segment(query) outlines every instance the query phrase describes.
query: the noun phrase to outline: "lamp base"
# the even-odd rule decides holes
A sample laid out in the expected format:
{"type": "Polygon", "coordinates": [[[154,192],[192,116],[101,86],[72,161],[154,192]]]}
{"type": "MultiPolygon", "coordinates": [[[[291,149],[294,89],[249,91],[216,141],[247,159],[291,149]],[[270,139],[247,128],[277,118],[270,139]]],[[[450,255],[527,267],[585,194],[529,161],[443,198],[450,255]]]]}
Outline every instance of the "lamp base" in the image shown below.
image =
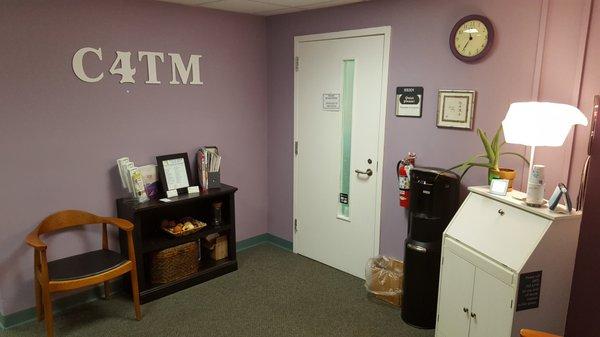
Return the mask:
{"type": "Polygon", "coordinates": [[[544,207],[548,204],[547,200],[542,200],[541,204],[537,204],[529,203],[526,201],[527,195],[520,191],[514,190],[511,192],[509,192],[509,194],[512,198],[520,201],[524,204],[530,207],[534,207],[539,208],[544,207]]]}
{"type": "Polygon", "coordinates": [[[535,204],[526,202],[528,201],[523,201],[526,205],[530,207],[541,208],[547,205],[547,201],[545,200],[543,200],[541,204],[535,204]]]}

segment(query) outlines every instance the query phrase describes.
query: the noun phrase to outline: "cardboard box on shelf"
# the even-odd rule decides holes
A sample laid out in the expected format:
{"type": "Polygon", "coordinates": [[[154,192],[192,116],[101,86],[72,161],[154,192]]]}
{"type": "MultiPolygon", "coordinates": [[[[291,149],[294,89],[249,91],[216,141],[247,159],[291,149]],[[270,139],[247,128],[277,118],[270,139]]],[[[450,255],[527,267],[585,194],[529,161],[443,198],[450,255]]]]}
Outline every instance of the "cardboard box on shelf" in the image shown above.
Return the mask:
{"type": "Polygon", "coordinates": [[[220,260],[228,257],[228,241],[226,235],[212,234],[203,239],[202,244],[204,247],[210,251],[210,255],[213,260],[220,260]]]}

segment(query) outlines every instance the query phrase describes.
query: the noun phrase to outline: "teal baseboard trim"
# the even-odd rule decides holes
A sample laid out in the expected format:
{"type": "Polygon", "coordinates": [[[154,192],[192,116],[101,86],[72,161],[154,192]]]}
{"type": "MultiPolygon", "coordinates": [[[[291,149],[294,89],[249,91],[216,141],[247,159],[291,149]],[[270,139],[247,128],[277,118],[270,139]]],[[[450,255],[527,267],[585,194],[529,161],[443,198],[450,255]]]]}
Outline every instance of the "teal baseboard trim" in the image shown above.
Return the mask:
{"type": "Polygon", "coordinates": [[[236,247],[238,252],[242,251],[255,246],[263,244],[271,244],[285,250],[289,251],[293,251],[293,243],[269,233],[259,235],[237,242],[236,247]]]}
{"type": "MultiPolygon", "coordinates": [[[[77,306],[97,300],[102,298],[104,293],[101,285],[82,292],[61,298],[53,301],[53,310],[55,315],[77,306]]],[[[263,244],[271,244],[282,249],[289,251],[293,251],[293,243],[269,233],[265,233],[237,242],[236,249],[238,252],[263,244]]],[[[27,309],[3,316],[0,312],[0,331],[8,329],[34,321],[36,318],[35,306],[27,309]]],[[[111,289],[114,295],[123,290],[123,285],[121,280],[117,280],[111,283],[111,289]]]]}
{"type": "Polygon", "coordinates": [[[264,234],[259,235],[240,241],[239,240],[236,244],[236,251],[239,252],[258,245],[259,245],[270,242],[269,241],[268,235],[270,235],[266,233],[264,234]]]}
{"type": "MultiPolygon", "coordinates": [[[[54,316],[71,308],[100,299],[104,295],[103,285],[99,285],[99,286],[71,295],[60,298],[52,301],[54,316]]],[[[36,318],[36,311],[35,307],[34,307],[3,316],[5,315],[0,314],[0,330],[5,330],[34,321],[36,318]]],[[[116,294],[123,288],[120,280],[111,283],[112,294],[116,294]]]]}
{"type": "Polygon", "coordinates": [[[293,251],[293,243],[289,241],[271,234],[267,233],[268,238],[268,242],[278,247],[291,252],[293,251]]]}

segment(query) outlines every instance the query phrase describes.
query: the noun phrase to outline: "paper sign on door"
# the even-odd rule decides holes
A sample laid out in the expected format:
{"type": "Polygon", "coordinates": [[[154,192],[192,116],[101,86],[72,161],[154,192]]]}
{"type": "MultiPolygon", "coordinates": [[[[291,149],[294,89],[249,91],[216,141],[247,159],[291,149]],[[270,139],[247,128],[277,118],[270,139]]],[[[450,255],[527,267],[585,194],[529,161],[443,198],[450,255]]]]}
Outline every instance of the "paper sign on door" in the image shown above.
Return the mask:
{"type": "Polygon", "coordinates": [[[322,103],[323,101],[323,110],[330,111],[339,111],[340,109],[340,94],[337,94],[332,93],[328,94],[323,94],[322,103]]]}

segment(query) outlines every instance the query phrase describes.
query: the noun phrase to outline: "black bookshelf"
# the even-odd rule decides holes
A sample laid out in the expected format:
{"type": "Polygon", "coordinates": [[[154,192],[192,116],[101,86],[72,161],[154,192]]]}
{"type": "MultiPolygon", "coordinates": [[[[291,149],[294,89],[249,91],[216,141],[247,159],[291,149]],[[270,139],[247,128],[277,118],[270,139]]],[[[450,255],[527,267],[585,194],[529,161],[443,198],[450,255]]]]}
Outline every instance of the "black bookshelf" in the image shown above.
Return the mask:
{"type": "MultiPolygon", "coordinates": [[[[235,227],[235,211],[234,194],[238,188],[222,184],[220,188],[210,189],[196,194],[186,195],[170,198],[172,202],[151,201],[140,203],[134,199],[128,198],[117,199],[117,209],[118,217],[129,220],[135,225],[134,232],[134,242],[141,302],[146,303],[189,287],[237,270],[235,227]],[[221,233],[227,235],[228,243],[228,257],[218,261],[214,261],[207,255],[203,255],[200,261],[199,272],[170,283],[157,285],[150,283],[150,254],[171,247],[198,240],[214,233],[221,233]],[[195,233],[181,237],[171,237],[160,228],[160,224],[163,219],[178,219],[190,216],[207,223],[208,226],[195,233]],[[222,201],[222,225],[217,227],[211,225],[213,216],[212,203],[222,201]]],[[[127,252],[126,237],[124,233],[120,233],[121,252],[127,252]]]]}

